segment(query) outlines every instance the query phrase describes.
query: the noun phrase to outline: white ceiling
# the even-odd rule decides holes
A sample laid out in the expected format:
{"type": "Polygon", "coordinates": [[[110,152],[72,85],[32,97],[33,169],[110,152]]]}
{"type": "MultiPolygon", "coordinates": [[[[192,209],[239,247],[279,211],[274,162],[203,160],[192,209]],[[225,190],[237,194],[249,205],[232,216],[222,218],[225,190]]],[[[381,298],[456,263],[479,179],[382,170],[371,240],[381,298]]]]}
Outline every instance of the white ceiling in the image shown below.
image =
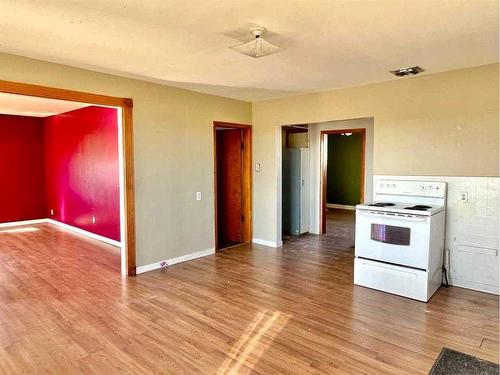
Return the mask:
{"type": "Polygon", "coordinates": [[[37,117],[45,117],[70,111],[89,106],[89,104],[52,99],[4,93],[0,93],[0,114],[19,115],[37,117]]]}
{"type": "Polygon", "coordinates": [[[95,0],[75,1],[53,0],[0,0],[0,51],[142,79],[195,90],[251,101],[396,79],[387,71],[411,65],[419,65],[426,69],[426,74],[498,62],[498,2],[494,0],[390,0],[276,0],[272,1],[256,0],[95,0]],[[256,24],[271,30],[267,35],[269,41],[285,49],[280,53],[257,59],[233,52],[229,47],[251,39],[248,29],[256,24]]]}

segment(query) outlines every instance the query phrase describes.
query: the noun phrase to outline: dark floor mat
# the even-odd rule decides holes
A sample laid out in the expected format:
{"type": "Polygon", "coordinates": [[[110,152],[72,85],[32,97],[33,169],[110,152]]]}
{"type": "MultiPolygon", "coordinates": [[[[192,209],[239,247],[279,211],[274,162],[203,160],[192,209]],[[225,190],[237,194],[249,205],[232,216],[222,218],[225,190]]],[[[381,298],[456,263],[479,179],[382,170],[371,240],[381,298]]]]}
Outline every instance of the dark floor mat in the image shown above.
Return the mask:
{"type": "Polygon", "coordinates": [[[441,352],[428,375],[499,375],[499,365],[470,355],[447,348],[443,348],[441,352]]]}

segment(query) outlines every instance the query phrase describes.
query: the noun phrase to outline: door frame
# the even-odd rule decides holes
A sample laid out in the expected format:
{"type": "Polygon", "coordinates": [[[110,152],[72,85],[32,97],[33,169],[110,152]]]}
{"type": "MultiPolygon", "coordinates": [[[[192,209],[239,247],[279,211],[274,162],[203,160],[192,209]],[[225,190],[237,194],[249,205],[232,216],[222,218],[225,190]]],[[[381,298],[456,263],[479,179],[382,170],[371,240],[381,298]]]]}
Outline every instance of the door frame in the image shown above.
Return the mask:
{"type": "Polygon", "coordinates": [[[251,243],[252,239],[252,135],[252,129],[251,125],[242,124],[218,121],[213,121],[213,142],[214,164],[214,224],[215,246],[215,250],[219,251],[224,249],[219,249],[218,236],[217,205],[217,148],[216,135],[217,127],[222,127],[238,129],[242,129],[242,144],[243,148],[242,157],[242,229],[242,243],[251,243]]]}
{"type": "Polygon", "coordinates": [[[349,133],[362,133],[362,152],[361,165],[360,188],[360,201],[362,202],[364,198],[365,172],[366,142],[366,128],[356,128],[352,129],[346,129],[324,130],[320,132],[320,205],[319,210],[320,234],[326,234],[326,212],[327,178],[328,156],[328,135],[332,134],[349,133]]]}
{"type": "Polygon", "coordinates": [[[121,205],[125,215],[124,222],[124,227],[121,232],[126,234],[121,240],[122,244],[122,250],[125,256],[125,269],[121,270],[122,274],[126,274],[130,276],[136,276],[136,242],[135,219],[135,196],[134,173],[133,132],[133,100],[130,98],[123,98],[77,91],[9,81],[0,80],[0,92],[5,93],[22,95],[78,102],[89,104],[121,108],[121,153],[123,156],[122,170],[120,172],[123,177],[123,191],[124,197],[121,205]]]}

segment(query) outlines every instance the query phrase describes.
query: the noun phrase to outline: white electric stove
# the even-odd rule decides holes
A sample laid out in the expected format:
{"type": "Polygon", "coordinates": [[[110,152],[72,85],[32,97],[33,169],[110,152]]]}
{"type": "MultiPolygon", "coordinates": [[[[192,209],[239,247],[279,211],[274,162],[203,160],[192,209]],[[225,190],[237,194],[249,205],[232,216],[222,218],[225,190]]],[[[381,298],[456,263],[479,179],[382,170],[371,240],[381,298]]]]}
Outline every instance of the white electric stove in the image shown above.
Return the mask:
{"type": "Polygon", "coordinates": [[[442,284],[442,277],[445,227],[446,182],[379,180],[375,187],[374,202],[361,204],[356,207],[356,231],[354,271],[354,284],[359,285],[427,302],[442,284]]]}

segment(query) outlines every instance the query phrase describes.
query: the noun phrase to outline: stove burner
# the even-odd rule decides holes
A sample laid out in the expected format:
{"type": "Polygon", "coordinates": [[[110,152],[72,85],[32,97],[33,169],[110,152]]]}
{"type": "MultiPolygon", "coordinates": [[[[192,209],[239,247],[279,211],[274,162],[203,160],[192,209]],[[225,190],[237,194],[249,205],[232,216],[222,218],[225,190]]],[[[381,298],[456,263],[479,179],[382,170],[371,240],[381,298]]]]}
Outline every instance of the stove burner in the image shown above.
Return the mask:
{"type": "Polygon", "coordinates": [[[393,203],[381,202],[377,202],[379,203],[373,203],[368,206],[381,207],[388,207],[395,206],[395,204],[393,203]]]}
{"type": "Polygon", "coordinates": [[[421,211],[426,211],[431,208],[431,206],[423,205],[414,205],[416,206],[406,207],[405,208],[405,209],[421,211]]]}

